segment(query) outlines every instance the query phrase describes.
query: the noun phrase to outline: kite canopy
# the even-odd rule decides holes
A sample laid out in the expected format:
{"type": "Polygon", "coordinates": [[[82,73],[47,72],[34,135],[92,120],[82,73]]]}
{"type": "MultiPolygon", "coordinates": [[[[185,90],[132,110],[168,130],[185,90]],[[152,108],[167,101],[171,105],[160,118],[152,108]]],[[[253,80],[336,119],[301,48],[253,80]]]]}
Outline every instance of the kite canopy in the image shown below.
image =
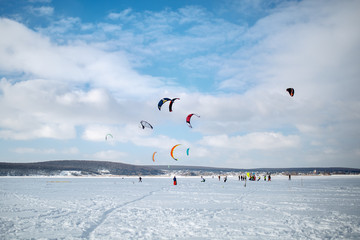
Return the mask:
{"type": "Polygon", "coordinates": [[[175,160],[178,161],[178,159],[174,157],[173,153],[175,148],[179,146],[180,145],[182,144],[178,144],[174,146],[173,146],[170,152],[171,157],[175,160]]]}
{"type": "Polygon", "coordinates": [[[161,111],[161,108],[164,103],[168,101],[172,101],[171,100],[170,98],[163,98],[159,101],[158,106],[159,111],[161,111]]]}
{"type": "Polygon", "coordinates": [[[155,154],[158,152],[154,152],[152,156],[152,159],[154,163],[155,161],[155,154]]]}
{"type": "Polygon", "coordinates": [[[143,120],[140,122],[142,129],[145,129],[145,127],[152,129],[153,129],[152,125],[146,121],[143,120]]]}
{"type": "Polygon", "coordinates": [[[189,149],[191,148],[187,148],[187,152],[186,150],[187,156],[189,156],[189,149]]]}
{"type": "Polygon", "coordinates": [[[172,106],[175,101],[176,100],[180,100],[180,98],[173,98],[170,102],[169,107],[169,111],[172,112],[172,106]]]}
{"type": "Polygon", "coordinates": [[[294,95],[294,89],[292,88],[287,88],[286,91],[288,92],[291,97],[295,96],[294,95]]]}
{"type": "Polygon", "coordinates": [[[200,118],[200,116],[196,114],[192,113],[193,114],[189,114],[186,119],[186,122],[191,129],[192,127],[192,126],[190,122],[191,119],[193,115],[198,116],[196,117],[200,118]]]}
{"type": "Polygon", "coordinates": [[[105,140],[108,140],[109,137],[113,138],[114,137],[110,134],[108,134],[105,136],[105,140]]]}

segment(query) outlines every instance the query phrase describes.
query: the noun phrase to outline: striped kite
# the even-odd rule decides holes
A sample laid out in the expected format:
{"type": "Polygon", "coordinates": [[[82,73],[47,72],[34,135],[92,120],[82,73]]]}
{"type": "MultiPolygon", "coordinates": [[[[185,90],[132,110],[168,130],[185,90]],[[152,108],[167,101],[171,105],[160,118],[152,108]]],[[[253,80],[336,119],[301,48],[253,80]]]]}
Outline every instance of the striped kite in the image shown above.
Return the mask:
{"type": "Polygon", "coordinates": [[[178,144],[174,146],[173,146],[170,152],[171,157],[175,160],[178,161],[178,159],[174,157],[173,153],[175,148],[179,146],[180,145],[182,144],[178,144]]]}

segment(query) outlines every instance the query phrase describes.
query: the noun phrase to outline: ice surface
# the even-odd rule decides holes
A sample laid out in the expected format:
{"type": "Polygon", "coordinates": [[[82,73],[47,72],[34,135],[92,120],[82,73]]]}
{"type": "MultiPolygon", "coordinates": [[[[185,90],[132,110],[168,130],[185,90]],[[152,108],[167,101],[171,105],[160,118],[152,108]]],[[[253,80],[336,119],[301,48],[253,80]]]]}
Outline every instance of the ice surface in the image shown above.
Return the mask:
{"type": "Polygon", "coordinates": [[[226,183],[215,178],[207,177],[205,183],[200,182],[200,177],[192,178],[178,178],[178,186],[172,185],[172,178],[162,177],[155,178],[143,177],[143,182],[139,183],[137,178],[71,178],[67,177],[61,178],[0,178],[0,239],[258,239],[360,239],[360,176],[348,176],[292,177],[291,182],[285,177],[273,176],[272,181],[247,182],[245,187],[243,182],[234,177],[229,177],[226,183]]]}

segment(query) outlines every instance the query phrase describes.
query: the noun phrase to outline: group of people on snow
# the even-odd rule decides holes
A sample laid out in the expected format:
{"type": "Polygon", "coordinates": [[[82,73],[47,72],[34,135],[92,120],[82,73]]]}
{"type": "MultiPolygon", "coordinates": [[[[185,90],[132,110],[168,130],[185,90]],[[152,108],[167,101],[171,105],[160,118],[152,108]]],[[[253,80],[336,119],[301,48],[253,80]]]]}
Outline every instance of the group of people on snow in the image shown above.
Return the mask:
{"type": "MultiPolygon", "coordinates": [[[[261,177],[260,176],[256,177],[253,173],[253,175],[250,175],[249,178],[248,177],[247,175],[239,175],[238,178],[239,181],[246,181],[247,179],[251,180],[249,181],[260,181],[261,179],[261,177]]],[[[264,175],[263,180],[266,181],[271,181],[271,176],[270,174],[268,175],[264,175]]],[[[175,175],[173,178],[173,184],[176,185],[177,185],[177,180],[175,175]]],[[[202,175],[201,177],[201,182],[205,182],[206,181],[204,177],[202,175]]],[[[224,176],[223,181],[226,182],[227,182],[227,176],[224,176]]],[[[142,178],[143,177],[139,176],[139,182],[142,182],[142,178]]],[[[219,174],[218,178],[220,182],[221,179],[221,176],[219,174]]],[[[289,175],[289,180],[291,180],[291,175],[289,175]]],[[[214,179],[214,176],[213,177],[214,179]]]]}
{"type": "MultiPolygon", "coordinates": [[[[247,181],[245,180],[254,181],[259,181],[261,180],[261,176],[257,176],[253,174],[248,176],[246,175],[239,175],[238,178],[239,181],[247,181]]],[[[271,176],[270,174],[268,175],[264,175],[263,178],[264,181],[271,181],[271,176]]]]}

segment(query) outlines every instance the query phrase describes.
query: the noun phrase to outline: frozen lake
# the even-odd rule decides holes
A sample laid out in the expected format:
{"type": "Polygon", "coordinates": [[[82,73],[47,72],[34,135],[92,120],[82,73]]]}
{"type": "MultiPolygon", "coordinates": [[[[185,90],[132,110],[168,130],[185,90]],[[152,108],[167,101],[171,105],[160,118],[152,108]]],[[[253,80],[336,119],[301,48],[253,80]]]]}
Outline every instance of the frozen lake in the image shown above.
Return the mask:
{"type": "Polygon", "coordinates": [[[178,186],[172,186],[172,177],[144,178],[140,184],[137,178],[64,178],[28,177],[20,178],[4,177],[0,178],[0,239],[258,239],[360,239],[360,176],[345,176],[293,177],[290,182],[287,177],[273,176],[271,182],[247,182],[245,187],[243,182],[234,177],[229,177],[226,183],[215,178],[207,177],[205,183],[201,183],[199,177],[193,178],[178,177],[178,186]]]}

